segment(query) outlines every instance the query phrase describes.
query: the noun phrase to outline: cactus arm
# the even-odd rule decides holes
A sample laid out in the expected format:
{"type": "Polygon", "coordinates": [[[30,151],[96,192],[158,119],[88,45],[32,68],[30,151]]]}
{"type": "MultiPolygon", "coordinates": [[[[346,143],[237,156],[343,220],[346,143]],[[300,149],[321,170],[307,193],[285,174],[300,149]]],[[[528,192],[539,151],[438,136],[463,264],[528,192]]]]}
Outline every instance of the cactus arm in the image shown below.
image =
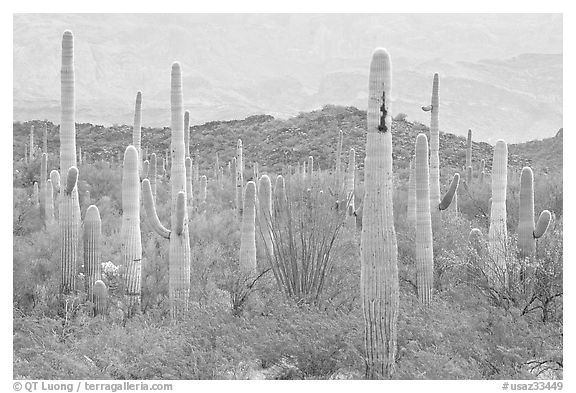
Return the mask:
{"type": "Polygon", "coordinates": [[[66,195],[70,195],[76,185],[78,177],[78,169],[74,166],[73,166],[69,168],[67,176],[66,185],[64,191],[66,195]]]}
{"type": "Polygon", "coordinates": [[[422,106],[421,109],[426,112],[428,112],[432,110],[433,108],[433,106],[431,105],[427,105],[429,106],[422,106]]]}
{"type": "Polygon", "coordinates": [[[452,202],[457,189],[459,184],[460,176],[457,172],[454,176],[449,188],[449,189],[444,196],[442,200],[438,206],[439,210],[444,210],[448,208],[452,202]]]}
{"type": "Polygon", "coordinates": [[[176,212],[177,218],[176,223],[175,232],[179,237],[183,233],[185,216],[185,212],[186,206],[185,201],[186,195],[184,191],[180,191],[178,194],[176,204],[176,212]]]}
{"type": "Polygon", "coordinates": [[[551,221],[551,213],[547,210],[545,210],[541,212],[541,213],[536,224],[535,231],[534,229],[533,235],[536,240],[545,234],[548,228],[551,221]]]}
{"type": "Polygon", "coordinates": [[[144,204],[145,210],[151,226],[156,233],[164,238],[169,239],[171,232],[163,226],[158,217],[156,210],[150,183],[148,179],[144,179],[142,183],[144,204]]]}

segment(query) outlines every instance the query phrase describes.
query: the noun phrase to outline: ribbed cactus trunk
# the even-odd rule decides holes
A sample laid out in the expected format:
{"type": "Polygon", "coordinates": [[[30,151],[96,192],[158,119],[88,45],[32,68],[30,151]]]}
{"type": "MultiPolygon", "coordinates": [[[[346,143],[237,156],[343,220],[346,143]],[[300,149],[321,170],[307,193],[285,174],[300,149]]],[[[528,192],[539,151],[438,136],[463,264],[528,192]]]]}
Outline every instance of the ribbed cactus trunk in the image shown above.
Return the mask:
{"type": "Polygon", "coordinates": [[[44,197],[45,207],[45,225],[48,229],[53,224],[55,219],[54,214],[54,192],[52,182],[49,178],[46,182],[44,197]]]}
{"type": "Polygon", "coordinates": [[[85,289],[88,300],[93,301],[93,287],[96,281],[101,280],[101,265],[102,245],[101,220],[98,208],[94,205],[90,205],[87,210],[84,220],[83,242],[84,260],[85,289]]]}
{"type": "MultiPolygon", "coordinates": [[[[470,129],[469,128],[467,138],[466,159],[466,168],[472,167],[472,130],[470,129]]],[[[469,182],[472,180],[467,178],[467,182],[469,182]]]]}
{"type": "Polygon", "coordinates": [[[313,156],[309,156],[308,159],[308,170],[309,180],[312,181],[314,173],[314,160],[313,156]]]}
{"type": "Polygon", "coordinates": [[[241,229],[241,239],[239,265],[241,273],[245,279],[250,277],[253,278],[257,271],[255,235],[256,196],[256,189],[255,182],[251,181],[246,184],[245,190],[241,229]]]}
{"type": "Polygon", "coordinates": [[[106,315],[108,307],[108,290],[105,284],[102,280],[97,280],[93,287],[93,292],[94,312],[94,316],[101,315],[106,315]]]}
{"type": "Polygon", "coordinates": [[[258,192],[258,200],[259,214],[258,214],[260,230],[267,250],[270,255],[274,254],[273,245],[273,236],[271,227],[272,217],[272,190],[271,181],[268,175],[263,175],[260,179],[260,184],[258,192]]]}
{"type": "Polygon", "coordinates": [[[53,190],[52,198],[54,206],[53,205],[54,214],[54,218],[58,220],[59,214],[58,215],[59,204],[60,182],[60,175],[58,171],[53,169],[50,173],[50,178],[52,185],[52,192],[53,190]]]}
{"type": "Polygon", "coordinates": [[[416,263],[417,289],[419,300],[425,305],[429,305],[431,301],[433,286],[433,270],[434,266],[433,259],[432,226],[430,207],[430,198],[428,152],[428,142],[427,137],[423,134],[419,134],[416,140],[415,175],[416,203],[416,263]]]}
{"type": "Polygon", "coordinates": [[[411,228],[415,228],[416,222],[416,187],[415,174],[414,161],[410,159],[409,170],[408,192],[407,201],[407,221],[411,228]]]}
{"type": "Polygon", "coordinates": [[[363,203],[363,220],[361,238],[361,296],[365,325],[366,374],[368,378],[390,378],[394,371],[394,364],[396,351],[397,323],[399,304],[399,292],[397,258],[397,241],[394,227],[393,202],[392,138],[390,106],[391,90],[391,65],[389,53],[384,49],[377,49],[374,53],[370,64],[369,91],[367,118],[367,135],[365,165],[365,193],[363,203]]]}
{"type": "Polygon", "coordinates": [[[43,130],[43,153],[48,153],[48,141],[47,143],[48,137],[48,132],[47,125],[45,122],[43,130]]]}
{"type": "Polygon", "coordinates": [[[138,90],[136,97],[134,116],[133,132],[132,139],[132,144],[136,149],[139,157],[138,170],[139,175],[143,174],[142,173],[142,165],[144,160],[142,152],[141,141],[141,130],[142,108],[142,92],[138,90]]]}
{"type": "Polygon", "coordinates": [[[39,206],[40,196],[39,187],[37,182],[33,182],[33,187],[32,200],[35,207],[39,206]]]}
{"type": "Polygon", "coordinates": [[[76,291],[77,267],[77,253],[80,225],[80,209],[77,185],[78,171],[76,167],[76,144],[75,121],[75,94],[74,87],[75,83],[73,53],[73,34],[69,31],[65,31],[62,40],[61,96],[60,148],[60,170],[66,177],[66,185],[61,190],[59,209],[60,236],[61,246],[61,273],[60,292],[64,294],[76,291]]]}
{"type": "Polygon", "coordinates": [[[438,223],[440,218],[439,210],[437,208],[440,202],[440,190],[439,167],[439,76],[435,72],[433,80],[433,87],[431,101],[431,109],[430,138],[429,142],[430,146],[430,205],[432,220],[432,222],[438,223]]]}
{"type": "Polygon", "coordinates": [[[345,186],[345,190],[349,207],[348,211],[350,217],[355,210],[355,172],[356,168],[355,157],[355,149],[351,148],[349,152],[348,166],[346,174],[345,186]]]}
{"type": "Polygon", "coordinates": [[[506,142],[502,140],[498,140],[494,148],[493,162],[492,167],[492,200],[490,216],[490,224],[488,236],[488,243],[489,253],[491,257],[492,265],[489,277],[494,285],[498,287],[507,286],[508,280],[508,276],[506,260],[507,242],[507,217],[506,206],[508,151],[506,142]]]}
{"type": "Polygon", "coordinates": [[[243,160],[242,141],[239,139],[237,143],[236,158],[236,207],[238,210],[238,216],[242,218],[243,210],[244,181],[243,176],[243,168],[244,170],[243,160]]]}
{"type": "Polygon", "coordinates": [[[170,179],[172,196],[171,225],[173,230],[170,237],[170,256],[169,267],[170,281],[169,288],[172,301],[172,313],[174,317],[185,314],[188,310],[190,291],[190,273],[191,261],[187,210],[186,201],[186,182],[184,128],[182,75],[180,64],[176,62],[172,65],[171,86],[171,128],[172,132],[171,141],[171,175],[170,179]],[[184,194],[179,198],[179,192],[184,194]],[[183,198],[183,202],[177,201],[183,198]]]}
{"type": "Polygon", "coordinates": [[[30,128],[29,143],[29,158],[30,162],[33,161],[34,155],[34,128],[33,124],[30,128]]]}
{"type": "Polygon", "coordinates": [[[306,181],[307,175],[307,163],[305,160],[302,164],[302,166],[301,179],[303,183],[306,181]]]}
{"type": "Polygon", "coordinates": [[[536,253],[536,239],[540,237],[546,232],[551,218],[551,214],[548,210],[544,210],[541,214],[536,225],[534,219],[534,196],[533,173],[531,167],[524,167],[521,172],[520,185],[519,208],[518,237],[518,247],[519,253],[522,258],[531,257],[536,253]]]}
{"type": "MultiPolygon", "coordinates": [[[[154,201],[156,201],[157,191],[157,176],[158,178],[157,169],[157,157],[155,153],[151,153],[148,169],[148,178],[150,181],[152,192],[154,199],[154,201]]],[[[138,162],[141,162],[140,158],[138,162]]]]}
{"type": "Polygon", "coordinates": [[[41,160],[41,164],[39,190],[39,201],[40,219],[46,224],[46,201],[45,203],[47,172],[47,159],[48,157],[46,153],[42,153],[41,160]]]}
{"type": "Polygon", "coordinates": [[[139,160],[137,148],[131,145],[126,148],[124,157],[122,183],[122,226],[121,230],[122,244],[122,260],[125,274],[124,279],[124,294],[129,316],[140,311],[141,295],[142,248],[141,242],[140,223],[140,183],[138,171],[139,160]]]}
{"type": "Polygon", "coordinates": [[[189,214],[189,216],[192,210],[194,205],[193,201],[193,197],[192,174],[192,160],[190,157],[186,157],[185,161],[186,177],[186,185],[187,203],[189,214]]]}
{"type": "Polygon", "coordinates": [[[185,111],[184,116],[184,131],[185,151],[185,158],[190,157],[190,115],[189,111],[185,111]]]}
{"type": "Polygon", "coordinates": [[[339,130],[338,138],[338,142],[336,156],[335,180],[335,189],[337,193],[340,189],[342,185],[342,176],[341,159],[343,143],[343,134],[342,130],[339,130]]]}

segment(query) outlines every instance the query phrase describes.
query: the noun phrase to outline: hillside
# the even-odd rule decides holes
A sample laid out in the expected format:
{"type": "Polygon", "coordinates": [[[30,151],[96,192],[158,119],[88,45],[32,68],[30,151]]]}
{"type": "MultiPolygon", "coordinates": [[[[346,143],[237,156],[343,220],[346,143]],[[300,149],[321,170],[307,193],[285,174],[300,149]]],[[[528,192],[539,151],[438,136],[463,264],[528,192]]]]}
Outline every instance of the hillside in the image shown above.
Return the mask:
{"type": "Polygon", "coordinates": [[[499,137],[515,143],[550,136],[562,125],[563,58],[562,53],[562,16],[558,14],[455,14],[312,14],[256,15],[252,14],[212,15],[19,14],[14,17],[14,72],[13,83],[14,121],[38,118],[59,122],[60,35],[67,28],[75,33],[76,95],[77,121],[109,125],[131,123],[135,91],[143,91],[143,117],[151,127],[161,127],[169,122],[169,94],[167,82],[170,61],[178,60],[183,68],[185,107],[190,110],[193,125],[216,119],[238,119],[266,113],[284,119],[331,104],[365,109],[369,57],[374,48],[384,46],[394,54],[393,113],[405,112],[411,120],[427,123],[428,115],[419,109],[430,100],[433,72],[439,72],[441,79],[442,124],[457,135],[465,135],[468,128],[475,129],[477,140],[494,143],[499,137]]]}
{"type": "MultiPolygon", "coordinates": [[[[246,156],[251,160],[246,164],[249,169],[253,160],[257,161],[263,170],[281,171],[284,165],[296,165],[312,155],[318,167],[326,170],[334,167],[335,153],[337,145],[338,131],[342,129],[344,136],[344,153],[353,146],[356,151],[358,164],[361,174],[364,158],[365,144],[366,112],[353,107],[325,106],[322,110],[304,113],[286,120],[280,120],[268,115],[252,116],[243,120],[217,121],[191,127],[191,151],[199,150],[201,171],[211,176],[215,155],[219,155],[220,162],[227,163],[235,154],[236,140],[242,138],[246,156]]],[[[77,125],[77,145],[87,152],[91,160],[117,158],[131,142],[131,126],[127,125],[112,127],[84,123],[77,125]]],[[[509,144],[509,164],[512,169],[518,169],[529,164],[536,170],[548,173],[562,171],[562,133],[558,132],[555,137],[518,144],[509,144]]],[[[403,121],[393,121],[394,155],[395,169],[407,167],[409,159],[413,155],[415,138],[419,132],[428,132],[428,127],[420,123],[403,121]]],[[[442,131],[440,137],[440,156],[442,168],[460,169],[465,161],[466,138],[442,131]]],[[[24,152],[24,144],[28,142],[30,125],[35,125],[35,141],[40,144],[43,122],[37,120],[23,123],[13,123],[13,152],[15,161],[21,159],[24,152]]],[[[164,155],[169,143],[169,128],[143,128],[142,133],[143,148],[164,155]]],[[[486,168],[490,169],[492,158],[492,146],[483,142],[473,142],[473,163],[478,166],[483,158],[486,162],[486,168]]],[[[59,147],[58,127],[48,121],[48,144],[50,153],[59,147]]]]}

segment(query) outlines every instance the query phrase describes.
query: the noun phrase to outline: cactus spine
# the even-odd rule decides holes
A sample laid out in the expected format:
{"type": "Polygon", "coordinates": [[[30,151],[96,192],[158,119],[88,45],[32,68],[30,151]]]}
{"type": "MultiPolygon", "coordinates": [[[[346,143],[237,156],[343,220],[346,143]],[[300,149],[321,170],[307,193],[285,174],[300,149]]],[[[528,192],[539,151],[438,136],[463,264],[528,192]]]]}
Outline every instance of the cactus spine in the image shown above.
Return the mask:
{"type": "Polygon", "coordinates": [[[495,265],[492,268],[496,274],[496,276],[492,274],[491,278],[498,286],[507,285],[508,278],[506,260],[507,234],[506,198],[507,184],[507,169],[508,151],[506,142],[502,140],[498,140],[494,148],[493,162],[492,167],[492,200],[490,218],[490,224],[488,236],[488,244],[489,252],[495,265]]]}
{"type": "Polygon", "coordinates": [[[138,170],[139,161],[138,152],[135,146],[130,145],[126,149],[124,156],[123,166],[122,187],[122,210],[123,208],[121,233],[122,241],[122,258],[125,271],[124,284],[125,298],[128,309],[128,316],[132,315],[140,310],[141,284],[142,254],[142,250],[140,228],[140,184],[138,170]]]}
{"type": "Polygon", "coordinates": [[[407,208],[407,220],[409,225],[414,228],[416,224],[416,187],[415,174],[414,161],[410,159],[409,170],[408,195],[407,202],[408,207],[407,208]]]}
{"type": "Polygon", "coordinates": [[[186,187],[184,129],[182,78],[180,63],[175,62],[172,66],[171,79],[171,128],[172,132],[171,143],[172,154],[171,158],[172,164],[170,181],[171,185],[171,232],[162,226],[157,216],[149,180],[145,179],[142,183],[144,194],[144,202],[150,224],[159,235],[169,240],[169,292],[171,303],[171,314],[174,319],[188,312],[190,289],[190,265],[191,261],[186,200],[186,187]]]}
{"type": "Polygon", "coordinates": [[[65,294],[76,291],[77,265],[77,250],[80,226],[80,209],[77,185],[78,171],[76,167],[75,103],[75,85],[73,54],[73,34],[69,31],[65,31],[62,40],[61,96],[60,148],[60,169],[66,176],[66,186],[61,188],[59,212],[61,251],[61,274],[60,291],[65,294]]]}
{"type": "Polygon", "coordinates": [[[108,290],[105,284],[102,280],[98,280],[94,283],[93,290],[94,314],[94,316],[101,315],[106,315],[107,311],[107,306],[108,290]]]}
{"type": "Polygon", "coordinates": [[[347,168],[345,185],[346,187],[346,193],[349,206],[348,212],[350,217],[355,209],[355,172],[356,168],[355,159],[355,149],[351,148],[349,152],[348,168],[347,168]]]}
{"type": "Polygon", "coordinates": [[[90,205],[87,210],[84,220],[83,242],[84,252],[85,289],[87,294],[87,299],[93,301],[93,287],[95,282],[101,279],[101,245],[102,241],[101,228],[101,220],[98,208],[94,205],[90,205]]]}
{"type": "Polygon", "coordinates": [[[393,374],[396,349],[397,325],[399,302],[397,255],[397,243],[394,225],[392,195],[393,190],[391,117],[389,102],[391,95],[391,68],[390,57],[386,49],[375,49],[370,66],[368,111],[367,116],[367,135],[365,165],[365,193],[362,205],[368,214],[363,215],[361,239],[361,295],[365,325],[366,374],[368,378],[384,377],[389,378],[393,374]]]}
{"type": "Polygon", "coordinates": [[[138,155],[139,159],[138,168],[138,172],[141,176],[142,169],[142,165],[144,160],[142,153],[141,140],[141,129],[142,107],[142,92],[138,90],[136,97],[135,105],[134,120],[132,140],[132,145],[136,148],[138,155]]]}
{"type": "Polygon", "coordinates": [[[529,257],[533,256],[536,250],[536,239],[542,236],[546,231],[550,223],[551,215],[548,210],[544,210],[539,217],[537,224],[534,223],[534,199],[533,172],[530,167],[524,167],[521,172],[520,185],[519,208],[518,239],[518,248],[521,257],[529,257]]]}
{"type": "Polygon", "coordinates": [[[239,217],[241,217],[243,213],[243,197],[244,189],[243,168],[244,170],[243,159],[242,142],[239,138],[237,143],[236,160],[236,206],[238,210],[239,217]]]}
{"type": "Polygon", "coordinates": [[[258,190],[259,224],[266,248],[270,255],[273,255],[273,237],[270,224],[272,219],[272,192],[270,179],[268,175],[263,175],[260,179],[260,185],[258,190]]]}
{"type": "Polygon", "coordinates": [[[429,305],[431,301],[433,286],[433,267],[434,269],[433,256],[432,227],[430,205],[430,197],[428,155],[428,141],[426,135],[418,134],[416,141],[415,173],[416,193],[416,259],[417,281],[417,289],[419,300],[425,305],[429,305]]]}
{"type": "Polygon", "coordinates": [[[256,256],[255,233],[255,223],[256,191],[255,182],[251,181],[246,184],[245,190],[241,229],[241,239],[239,264],[241,273],[245,276],[251,277],[257,272],[256,256]]]}

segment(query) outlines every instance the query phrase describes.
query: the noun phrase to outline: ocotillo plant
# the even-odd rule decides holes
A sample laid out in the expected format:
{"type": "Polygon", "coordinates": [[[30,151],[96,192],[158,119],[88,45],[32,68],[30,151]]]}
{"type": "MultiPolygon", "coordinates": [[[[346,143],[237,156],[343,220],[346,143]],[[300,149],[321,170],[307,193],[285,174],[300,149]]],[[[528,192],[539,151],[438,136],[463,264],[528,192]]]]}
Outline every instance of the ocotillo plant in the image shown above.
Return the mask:
{"type": "Polygon", "coordinates": [[[142,169],[142,164],[144,160],[142,153],[141,140],[141,130],[142,108],[142,92],[138,90],[136,97],[134,116],[134,121],[132,139],[132,145],[136,148],[140,162],[138,164],[138,169],[139,175],[141,175],[142,169]]]}
{"type": "Polygon", "coordinates": [[[48,157],[46,153],[42,153],[41,159],[41,163],[39,191],[39,200],[40,214],[40,218],[45,224],[46,220],[46,213],[45,215],[46,207],[45,197],[46,193],[47,167],[47,159],[48,157]]]}
{"type": "Polygon", "coordinates": [[[518,238],[518,249],[521,257],[531,257],[536,252],[536,240],[545,234],[550,222],[551,216],[550,211],[544,210],[540,215],[537,224],[534,223],[534,197],[533,172],[530,167],[524,167],[521,173],[520,184],[519,207],[518,238]]]}
{"type": "Polygon", "coordinates": [[[507,181],[507,169],[508,151],[506,142],[502,140],[498,140],[494,148],[493,162],[492,167],[492,199],[490,217],[490,224],[488,236],[488,248],[491,259],[494,265],[490,270],[491,271],[490,278],[493,285],[500,287],[507,286],[508,278],[506,261],[507,241],[507,220],[506,203],[507,181]]]}
{"type": "Polygon", "coordinates": [[[258,217],[260,232],[264,241],[264,244],[268,252],[273,255],[272,231],[268,224],[272,219],[272,192],[270,179],[268,175],[263,175],[260,179],[258,193],[258,217]]]}
{"type": "Polygon", "coordinates": [[[77,185],[78,171],[76,167],[75,103],[73,48],[73,37],[71,31],[65,31],[62,40],[61,96],[60,148],[60,171],[67,176],[65,187],[61,187],[62,191],[60,197],[59,212],[61,251],[61,275],[60,291],[65,294],[76,291],[77,265],[77,252],[80,224],[80,209],[77,185]]]}
{"type": "Polygon", "coordinates": [[[439,205],[440,199],[439,161],[439,82],[439,78],[436,72],[433,79],[433,88],[432,92],[431,105],[421,108],[425,111],[431,111],[430,136],[430,199],[431,213],[433,222],[438,222],[439,214],[438,210],[435,207],[439,205]]]}
{"type": "Polygon", "coordinates": [[[107,315],[108,290],[105,284],[102,280],[97,280],[93,286],[93,292],[94,312],[94,316],[101,315],[107,315]]]}
{"type": "Polygon", "coordinates": [[[355,149],[351,148],[349,152],[348,166],[346,174],[345,186],[345,190],[348,201],[349,210],[348,211],[348,215],[351,217],[355,209],[355,172],[356,168],[355,159],[355,149]]]}
{"type": "Polygon", "coordinates": [[[246,184],[245,190],[241,229],[241,239],[239,265],[241,273],[246,277],[243,278],[254,278],[257,271],[255,236],[256,192],[255,182],[251,181],[246,184]]]}
{"type": "Polygon", "coordinates": [[[54,192],[52,182],[49,178],[46,182],[44,199],[45,207],[45,225],[48,229],[54,222],[54,202],[53,198],[54,196],[54,192]]]}
{"type": "Polygon", "coordinates": [[[238,214],[240,218],[243,213],[243,203],[244,185],[243,172],[244,170],[243,159],[242,142],[239,138],[237,143],[236,158],[236,207],[238,210],[238,214]]]}
{"type": "Polygon", "coordinates": [[[185,150],[185,158],[190,157],[190,151],[189,147],[190,141],[190,115],[189,111],[185,111],[184,116],[184,130],[185,150]]]}
{"type": "Polygon", "coordinates": [[[194,205],[193,202],[192,174],[192,160],[190,157],[186,157],[185,161],[186,177],[186,190],[188,206],[189,215],[189,217],[194,205]]]}
{"type": "Polygon", "coordinates": [[[59,216],[61,247],[61,266],[60,293],[66,294],[77,291],[77,251],[79,238],[80,222],[80,210],[77,192],[75,199],[72,195],[77,188],[78,170],[74,165],[68,171],[65,187],[61,187],[59,216]]]}
{"type": "Polygon", "coordinates": [[[102,248],[101,220],[98,208],[94,205],[90,205],[87,210],[84,220],[83,242],[84,262],[85,288],[88,300],[93,301],[93,287],[95,282],[101,279],[101,258],[102,248]]]}
{"type": "Polygon", "coordinates": [[[425,305],[429,305],[431,301],[433,286],[433,272],[434,268],[433,255],[432,228],[429,198],[430,189],[429,184],[428,147],[428,141],[426,135],[419,134],[416,140],[415,153],[415,177],[416,199],[416,259],[417,289],[419,300],[425,305]]]}
{"type": "MultiPolygon", "coordinates": [[[[148,178],[150,181],[152,191],[154,199],[154,201],[156,201],[157,189],[157,157],[155,153],[151,153],[148,169],[148,178]]],[[[141,162],[141,160],[138,161],[141,162]]]]}
{"type": "Polygon", "coordinates": [[[414,164],[413,160],[410,160],[409,167],[408,197],[407,198],[407,220],[409,225],[414,229],[416,222],[416,192],[415,171],[414,164]]]}
{"type": "MultiPolygon", "coordinates": [[[[469,128],[467,138],[466,159],[466,165],[465,163],[466,168],[471,167],[472,167],[472,130],[470,129],[469,128]]],[[[469,182],[472,180],[467,178],[467,182],[469,182]]]]}
{"type": "Polygon", "coordinates": [[[190,265],[191,261],[186,198],[186,185],[184,140],[182,76],[180,64],[176,62],[172,65],[171,82],[171,129],[172,133],[171,140],[172,152],[171,187],[171,231],[165,228],[160,222],[157,215],[149,181],[145,179],[142,183],[144,194],[144,199],[147,216],[153,229],[161,236],[170,240],[169,255],[169,292],[171,303],[171,315],[175,318],[187,312],[189,303],[190,285],[190,265]]]}
{"type": "Polygon", "coordinates": [[[54,206],[54,215],[57,220],[58,216],[59,199],[60,187],[60,175],[58,171],[53,169],[50,173],[50,179],[52,183],[53,194],[51,199],[53,200],[54,206]]]}
{"type": "Polygon", "coordinates": [[[390,107],[391,89],[391,67],[390,56],[386,50],[379,48],[373,54],[370,66],[367,120],[367,135],[365,165],[365,192],[363,202],[364,210],[361,238],[361,298],[365,324],[365,346],[366,374],[368,378],[389,377],[393,374],[396,350],[397,326],[399,303],[399,291],[397,258],[398,254],[393,212],[392,132],[390,107]]]}

